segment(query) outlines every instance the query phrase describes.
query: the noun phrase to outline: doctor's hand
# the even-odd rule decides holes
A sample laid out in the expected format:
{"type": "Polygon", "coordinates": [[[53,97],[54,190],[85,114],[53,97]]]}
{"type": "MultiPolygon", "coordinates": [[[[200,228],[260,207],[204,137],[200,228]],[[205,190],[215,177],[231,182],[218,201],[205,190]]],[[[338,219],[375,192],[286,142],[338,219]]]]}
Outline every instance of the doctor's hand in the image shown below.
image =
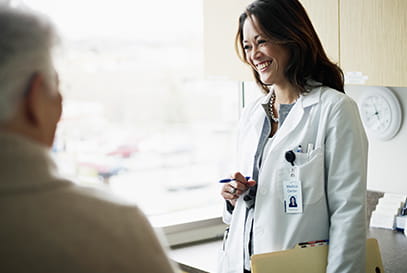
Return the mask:
{"type": "Polygon", "coordinates": [[[229,201],[233,206],[235,206],[236,200],[251,187],[253,187],[256,183],[256,181],[250,179],[248,180],[239,172],[237,172],[231,177],[236,180],[226,184],[222,187],[221,194],[224,199],[229,201]]]}

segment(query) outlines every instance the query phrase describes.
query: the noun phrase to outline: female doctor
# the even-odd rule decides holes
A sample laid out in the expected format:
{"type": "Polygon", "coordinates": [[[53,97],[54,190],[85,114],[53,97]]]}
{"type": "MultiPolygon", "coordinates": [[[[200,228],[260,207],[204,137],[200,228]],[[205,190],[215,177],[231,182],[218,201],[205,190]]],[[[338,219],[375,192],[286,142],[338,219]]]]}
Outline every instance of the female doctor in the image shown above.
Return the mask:
{"type": "Polygon", "coordinates": [[[220,257],[219,272],[237,273],[250,272],[250,255],[289,249],[301,242],[320,240],[329,240],[329,250],[326,273],[364,273],[366,228],[365,209],[365,197],[367,162],[367,140],[359,115],[356,103],[344,93],[343,73],[340,68],[329,60],[313,27],[304,9],[298,0],[257,0],[248,6],[239,19],[239,26],[236,41],[241,58],[251,67],[256,81],[262,89],[264,96],[245,108],[242,115],[239,130],[238,171],[231,177],[237,180],[223,186],[221,194],[225,200],[224,222],[229,225],[220,257]],[[297,206],[288,206],[294,196],[297,206]],[[244,176],[251,176],[249,181],[244,176]]]}

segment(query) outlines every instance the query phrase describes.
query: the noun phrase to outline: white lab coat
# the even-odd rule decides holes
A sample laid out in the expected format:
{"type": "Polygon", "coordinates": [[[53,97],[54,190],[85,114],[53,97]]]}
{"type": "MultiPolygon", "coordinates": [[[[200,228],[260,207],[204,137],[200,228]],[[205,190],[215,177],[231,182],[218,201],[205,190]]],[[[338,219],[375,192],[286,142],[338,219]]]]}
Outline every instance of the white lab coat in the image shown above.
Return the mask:
{"type": "MultiPolygon", "coordinates": [[[[365,256],[366,222],[365,201],[368,144],[356,103],[346,95],[326,87],[316,87],[308,94],[301,96],[289,113],[283,124],[276,133],[268,154],[263,156],[263,160],[259,175],[253,229],[254,254],[277,251],[291,248],[300,242],[329,239],[329,249],[327,273],[353,273],[364,272],[365,256]],[[303,214],[285,214],[283,204],[283,182],[287,177],[291,165],[284,157],[286,151],[293,150],[300,145],[306,149],[309,143],[314,145],[314,151],[308,155],[296,153],[297,176],[302,184],[303,214]]],[[[269,100],[271,93],[264,96],[243,110],[240,124],[238,142],[239,146],[238,161],[238,170],[244,175],[252,175],[253,161],[266,113],[261,105],[269,100]]],[[[243,237],[246,206],[242,195],[238,200],[232,214],[224,210],[224,222],[230,226],[230,231],[221,251],[218,271],[224,273],[241,273],[243,269],[243,237]]]]}

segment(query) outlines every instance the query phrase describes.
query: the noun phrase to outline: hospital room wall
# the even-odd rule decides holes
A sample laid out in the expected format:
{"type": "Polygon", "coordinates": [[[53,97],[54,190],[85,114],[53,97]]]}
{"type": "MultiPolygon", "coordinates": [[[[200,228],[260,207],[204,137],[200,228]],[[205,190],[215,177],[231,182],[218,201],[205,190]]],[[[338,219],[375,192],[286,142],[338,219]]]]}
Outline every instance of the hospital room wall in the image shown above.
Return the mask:
{"type": "MultiPolygon", "coordinates": [[[[379,140],[369,137],[369,151],[368,174],[368,190],[396,193],[407,194],[407,180],[406,176],[407,170],[407,127],[406,123],[407,117],[406,109],[405,105],[407,105],[407,87],[388,87],[393,91],[400,101],[403,114],[402,124],[400,130],[396,136],[390,140],[386,141],[379,140]]],[[[349,95],[357,101],[361,94],[365,91],[366,87],[364,86],[350,85],[345,88],[348,95],[349,95]]]]}

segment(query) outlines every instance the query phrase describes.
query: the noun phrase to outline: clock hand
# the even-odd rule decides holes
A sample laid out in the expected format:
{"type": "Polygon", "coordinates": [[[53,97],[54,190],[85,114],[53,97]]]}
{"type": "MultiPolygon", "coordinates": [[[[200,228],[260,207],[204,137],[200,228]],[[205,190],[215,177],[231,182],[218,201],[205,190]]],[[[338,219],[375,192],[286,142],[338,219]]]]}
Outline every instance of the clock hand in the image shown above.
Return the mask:
{"type": "Polygon", "coordinates": [[[370,118],[376,116],[379,120],[379,114],[377,111],[372,114],[370,114],[369,118],[370,120],[370,118]]]}
{"type": "Polygon", "coordinates": [[[376,107],[376,105],[373,105],[375,111],[374,115],[376,115],[377,119],[380,120],[379,115],[379,113],[376,107]]]}

